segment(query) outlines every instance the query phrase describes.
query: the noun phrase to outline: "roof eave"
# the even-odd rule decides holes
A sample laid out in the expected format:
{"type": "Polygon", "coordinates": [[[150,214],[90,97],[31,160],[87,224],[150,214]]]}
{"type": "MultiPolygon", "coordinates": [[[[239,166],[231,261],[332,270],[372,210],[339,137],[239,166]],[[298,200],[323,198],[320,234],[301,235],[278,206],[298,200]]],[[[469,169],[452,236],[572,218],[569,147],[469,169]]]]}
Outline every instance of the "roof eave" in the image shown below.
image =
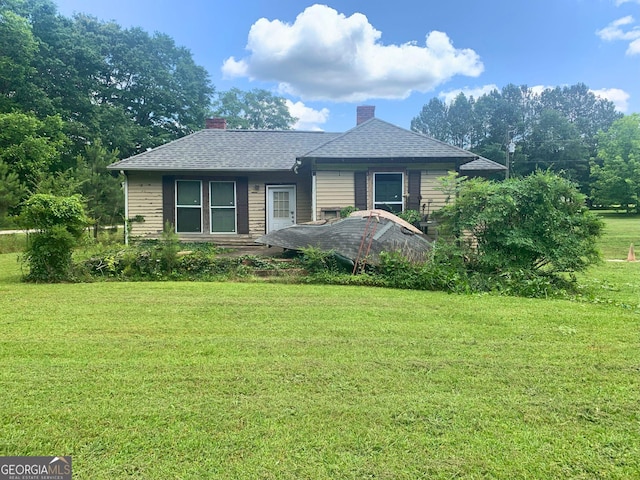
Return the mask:
{"type": "Polygon", "coordinates": [[[223,173],[231,173],[244,172],[248,173],[271,172],[290,172],[295,168],[227,168],[223,169],[201,168],[173,168],[151,167],[130,167],[114,165],[109,165],[107,169],[116,171],[133,172],[157,172],[180,173],[200,172],[223,173]]]}

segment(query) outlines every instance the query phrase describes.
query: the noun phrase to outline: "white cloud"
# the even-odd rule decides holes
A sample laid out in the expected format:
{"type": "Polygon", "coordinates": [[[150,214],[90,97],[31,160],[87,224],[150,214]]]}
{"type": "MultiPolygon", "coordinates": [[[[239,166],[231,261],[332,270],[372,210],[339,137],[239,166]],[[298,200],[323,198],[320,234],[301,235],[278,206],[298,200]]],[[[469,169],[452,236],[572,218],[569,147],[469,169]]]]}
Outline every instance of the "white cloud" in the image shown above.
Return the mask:
{"type": "Polygon", "coordinates": [[[616,6],[619,6],[625,3],[633,2],[638,3],[640,4],[640,0],[616,0],[616,6]]]}
{"type": "Polygon", "coordinates": [[[295,103],[287,99],[286,104],[292,116],[298,119],[293,128],[297,130],[317,131],[321,131],[322,129],[319,125],[326,123],[330,113],[327,108],[323,108],[320,110],[315,110],[311,107],[307,107],[304,103],[299,101],[295,103]]]}
{"type": "Polygon", "coordinates": [[[614,103],[618,111],[623,113],[627,111],[628,107],[628,102],[630,95],[622,89],[613,88],[605,89],[589,90],[598,97],[604,98],[614,103]]]}
{"type": "Polygon", "coordinates": [[[530,87],[530,89],[534,95],[538,96],[542,94],[545,90],[552,90],[557,87],[551,86],[538,85],[530,87]]]}
{"type": "Polygon", "coordinates": [[[292,24],[261,18],[250,29],[247,46],[248,56],[238,59],[231,57],[224,62],[222,69],[226,76],[278,82],[281,93],[299,96],[304,99],[360,102],[372,98],[399,99],[408,97],[412,91],[427,92],[457,75],[479,76],[484,68],[477,53],[470,49],[456,49],[445,32],[433,31],[427,34],[424,47],[412,42],[396,45],[381,44],[381,33],[372,26],[365,15],[356,13],[348,17],[327,6],[316,4],[305,9],[292,24]]]}
{"type": "Polygon", "coordinates": [[[626,52],[627,55],[631,55],[640,54],[640,27],[635,25],[635,19],[630,15],[621,18],[612,22],[601,30],[596,31],[596,33],[602,40],[609,41],[625,41],[629,42],[629,46],[626,52]],[[634,25],[630,28],[623,28],[623,27],[634,25]]]}
{"type": "Polygon", "coordinates": [[[479,87],[465,87],[460,89],[456,89],[445,92],[441,92],[438,96],[443,99],[446,104],[451,104],[456,97],[462,92],[468,98],[473,96],[476,100],[483,95],[488,94],[492,91],[496,90],[500,91],[500,88],[496,84],[490,84],[479,87]]]}
{"type": "Polygon", "coordinates": [[[636,39],[631,42],[628,47],[626,51],[627,55],[635,55],[640,54],[640,39],[636,39]]]}

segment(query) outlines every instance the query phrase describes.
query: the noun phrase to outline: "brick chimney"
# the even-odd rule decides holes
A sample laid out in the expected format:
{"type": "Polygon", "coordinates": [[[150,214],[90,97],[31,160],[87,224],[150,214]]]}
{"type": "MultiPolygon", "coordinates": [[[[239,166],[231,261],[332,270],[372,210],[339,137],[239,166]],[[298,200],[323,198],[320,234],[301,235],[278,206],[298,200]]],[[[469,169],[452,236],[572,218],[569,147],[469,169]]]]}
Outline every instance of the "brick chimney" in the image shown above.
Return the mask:
{"type": "Polygon", "coordinates": [[[207,118],[205,124],[205,128],[208,129],[220,129],[225,130],[226,128],[226,119],[222,118],[207,118]]]}
{"type": "Polygon", "coordinates": [[[375,118],[375,106],[357,106],[357,126],[364,122],[373,118],[375,118]]]}

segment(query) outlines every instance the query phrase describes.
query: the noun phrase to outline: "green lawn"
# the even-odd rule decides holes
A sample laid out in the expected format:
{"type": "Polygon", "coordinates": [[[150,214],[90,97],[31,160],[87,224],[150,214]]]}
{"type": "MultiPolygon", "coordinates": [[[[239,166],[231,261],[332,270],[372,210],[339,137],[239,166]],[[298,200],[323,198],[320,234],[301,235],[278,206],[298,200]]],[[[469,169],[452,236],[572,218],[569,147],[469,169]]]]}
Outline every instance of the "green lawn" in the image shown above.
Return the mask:
{"type": "Polygon", "coordinates": [[[640,467],[640,264],[606,262],[583,278],[597,292],[594,303],[460,295],[355,287],[214,283],[104,283],[69,285],[29,285],[19,283],[20,270],[14,254],[0,255],[0,455],[73,455],[74,479],[146,478],[150,479],[225,478],[376,478],[380,479],[451,478],[639,478],[640,467]]]}
{"type": "Polygon", "coordinates": [[[601,243],[601,247],[604,257],[608,259],[615,259],[626,260],[631,243],[637,250],[637,256],[640,260],[640,215],[628,215],[623,213],[605,212],[600,213],[605,223],[605,240],[601,243]]]}

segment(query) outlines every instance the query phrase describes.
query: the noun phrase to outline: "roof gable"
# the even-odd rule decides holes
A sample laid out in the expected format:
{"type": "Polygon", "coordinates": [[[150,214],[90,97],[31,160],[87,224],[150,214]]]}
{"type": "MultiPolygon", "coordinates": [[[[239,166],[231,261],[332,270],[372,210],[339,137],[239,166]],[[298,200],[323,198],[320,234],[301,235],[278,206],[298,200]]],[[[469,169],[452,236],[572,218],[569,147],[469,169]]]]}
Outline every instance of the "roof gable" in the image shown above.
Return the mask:
{"type": "Polygon", "coordinates": [[[303,158],[365,158],[369,159],[380,158],[448,158],[469,161],[479,158],[476,154],[450,145],[428,136],[405,129],[376,118],[373,118],[326,142],[305,154],[303,158]]]}

